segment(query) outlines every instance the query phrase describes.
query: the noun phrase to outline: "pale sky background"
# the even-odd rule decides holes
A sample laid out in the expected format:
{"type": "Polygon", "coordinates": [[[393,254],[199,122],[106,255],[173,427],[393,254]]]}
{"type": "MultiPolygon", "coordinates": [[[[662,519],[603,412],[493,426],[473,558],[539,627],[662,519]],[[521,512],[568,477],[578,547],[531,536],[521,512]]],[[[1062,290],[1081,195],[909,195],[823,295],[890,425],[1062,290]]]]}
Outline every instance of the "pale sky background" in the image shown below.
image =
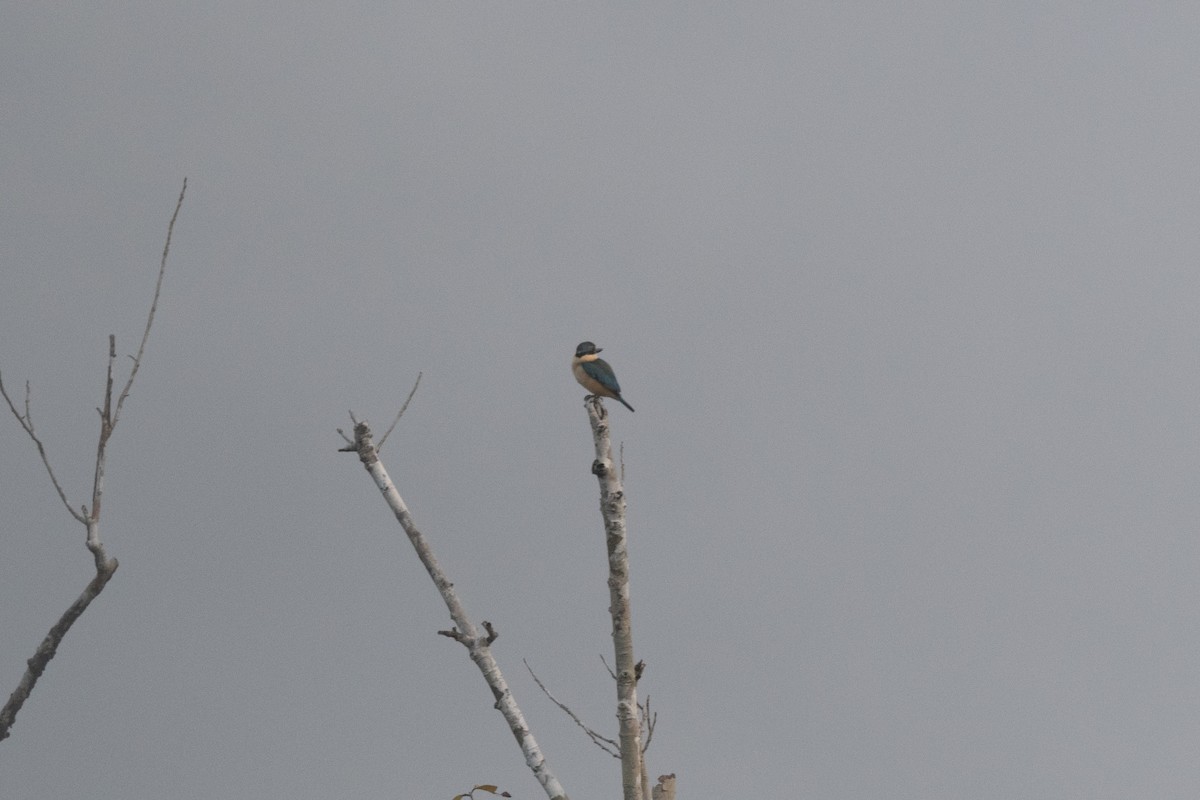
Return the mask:
{"type": "MultiPolygon", "coordinates": [[[[0,12],[0,366],[10,388],[32,380],[35,418],[73,503],[87,500],[108,333],[124,354],[136,349],[170,213],[184,175],[190,181],[147,359],[111,445],[102,536],[122,568],[71,633],[0,749],[3,799],[444,798],[489,781],[525,799],[543,796],[463,647],[435,634],[450,624],[444,606],[357,459],[337,452],[350,408],[384,429],[420,371],[422,386],[383,457],[474,618],[498,625],[497,655],[552,767],[575,800],[619,797],[619,769],[536,690],[522,658],[591,724],[615,735],[604,547],[587,418],[567,361],[584,338],[603,346],[637,414],[608,403],[626,466],[636,645],[658,721],[649,772],[677,772],[681,798],[1119,799],[1200,797],[1200,361],[1200,7],[1141,3],[481,4],[144,3],[8,3],[0,12]]],[[[81,529],[60,505],[24,432],[0,416],[0,698],[13,690],[33,649],[93,573],[81,529]]]]}

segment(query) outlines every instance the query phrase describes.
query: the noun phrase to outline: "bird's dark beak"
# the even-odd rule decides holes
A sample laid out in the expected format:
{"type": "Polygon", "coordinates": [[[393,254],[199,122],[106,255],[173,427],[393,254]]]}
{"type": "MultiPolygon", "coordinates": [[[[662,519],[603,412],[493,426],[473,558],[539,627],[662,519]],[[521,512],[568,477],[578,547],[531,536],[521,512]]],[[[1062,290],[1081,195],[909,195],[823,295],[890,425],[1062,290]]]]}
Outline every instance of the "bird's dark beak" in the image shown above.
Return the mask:
{"type": "Polygon", "coordinates": [[[604,348],[595,348],[594,352],[597,353],[602,352],[602,349],[604,348]]]}

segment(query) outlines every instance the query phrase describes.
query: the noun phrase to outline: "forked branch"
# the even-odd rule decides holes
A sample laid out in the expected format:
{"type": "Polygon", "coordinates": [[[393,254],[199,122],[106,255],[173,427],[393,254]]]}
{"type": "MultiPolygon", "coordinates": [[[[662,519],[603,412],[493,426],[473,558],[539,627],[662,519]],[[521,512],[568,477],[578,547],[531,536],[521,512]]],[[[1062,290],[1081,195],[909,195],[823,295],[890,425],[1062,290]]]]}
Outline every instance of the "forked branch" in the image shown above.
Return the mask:
{"type": "Polygon", "coordinates": [[[187,183],[185,179],[169,224],[152,302],[143,335],[128,378],[113,404],[114,381],[113,374],[116,357],[115,337],[110,334],[103,406],[97,409],[102,423],[97,445],[91,505],[76,510],[71,504],[50,463],[44,443],[35,431],[31,410],[31,388],[27,381],[23,413],[19,411],[0,379],[0,392],[14,416],[34,443],[58,495],[70,514],[86,528],[86,545],[94,558],[96,573],[81,594],[53,626],[27,663],[27,668],[16,689],[0,712],[0,741],[8,737],[17,715],[71,627],[103,589],[118,567],[118,561],[108,555],[100,539],[99,526],[106,460],[106,448],[140,367],[157,308],[174,228],[185,196],[187,183]]]}

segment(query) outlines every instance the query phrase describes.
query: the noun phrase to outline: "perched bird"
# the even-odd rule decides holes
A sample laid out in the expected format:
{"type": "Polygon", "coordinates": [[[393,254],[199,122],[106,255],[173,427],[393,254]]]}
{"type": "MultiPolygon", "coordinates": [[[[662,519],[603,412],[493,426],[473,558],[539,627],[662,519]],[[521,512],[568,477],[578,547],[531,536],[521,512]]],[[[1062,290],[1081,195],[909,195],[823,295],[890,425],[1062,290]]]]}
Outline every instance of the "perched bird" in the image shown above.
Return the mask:
{"type": "Polygon", "coordinates": [[[635,410],[621,397],[621,390],[611,366],[597,355],[602,350],[589,341],[578,344],[572,363],[573,376],[583,387],[593,394],[616,399],[631,411],[635,410]]]}

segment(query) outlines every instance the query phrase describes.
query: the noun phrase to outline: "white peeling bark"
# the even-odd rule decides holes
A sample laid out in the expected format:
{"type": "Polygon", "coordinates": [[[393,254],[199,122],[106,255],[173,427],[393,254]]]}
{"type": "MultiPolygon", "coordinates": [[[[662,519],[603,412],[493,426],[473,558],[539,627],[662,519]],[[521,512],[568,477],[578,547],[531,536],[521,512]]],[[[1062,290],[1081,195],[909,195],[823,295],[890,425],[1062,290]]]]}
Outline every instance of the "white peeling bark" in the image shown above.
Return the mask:
{"type": "Polygon", "coordinates": [[[490,645],[497,636],[489,622],[483,622],[486,634],[480,635],[455,592],[452,584],[440,567],[428,543],[420,531],[378,457],[370,429],[366,423],[356,421],[354,443],[360,459],[404,530],[446,604],[455,626],[454,630],[438,632],[458,641],[466,647],[472,661],[476,664],[496,699],[495,707],[500,711],[517,741],[528,765],[551,800],[568,800],[566,792],[548,766],[490,650],[490,645]]]}
{"type": "Polygon", "coordinates": [[[592,428],[595,446],[595,458],[591,469],[599,480],[601,513],[604,521],[609,568],[610,607],[617,688],[617,712],[622,770],[623,800],[643,800],[641,730],[637,700],[637,682],[632,638],[628,555],[625,516],[625,503],[620,474],[613,463],[607,411],[600,398],[591,395],[585,402],[592,428]]]}

